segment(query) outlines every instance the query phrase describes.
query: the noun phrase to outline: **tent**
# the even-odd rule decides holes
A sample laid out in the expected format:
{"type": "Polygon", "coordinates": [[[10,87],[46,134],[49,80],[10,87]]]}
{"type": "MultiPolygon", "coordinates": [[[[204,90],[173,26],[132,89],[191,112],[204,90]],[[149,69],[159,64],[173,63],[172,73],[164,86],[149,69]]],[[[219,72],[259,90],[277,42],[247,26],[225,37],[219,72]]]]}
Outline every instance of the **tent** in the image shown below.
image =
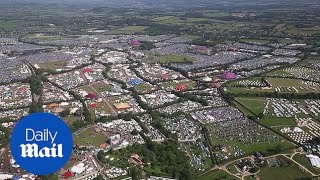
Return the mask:
{"type": "Polygon", "coordinates": [[[185,91],[187,89],[185,85],[177,85],[176,88],[177,91],[185,91]]]}

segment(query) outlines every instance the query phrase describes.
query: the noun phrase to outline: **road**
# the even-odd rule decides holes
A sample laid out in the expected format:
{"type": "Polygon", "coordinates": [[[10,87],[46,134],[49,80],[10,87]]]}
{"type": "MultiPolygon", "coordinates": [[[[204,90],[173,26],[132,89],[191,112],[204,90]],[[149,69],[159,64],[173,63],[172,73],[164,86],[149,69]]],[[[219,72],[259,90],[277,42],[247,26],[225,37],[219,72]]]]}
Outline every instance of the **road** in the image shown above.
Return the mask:
{"type": "Polygon", "coordinates": [[[90,88],[94,90],[95,93],[99,95],[99,97],[103,98],[102,99],[108,106],[112,111],[114,115],[117,115],[117,112],[107,99],[102,96],[99,92],[90,85],[89,86],[90,88]]]}

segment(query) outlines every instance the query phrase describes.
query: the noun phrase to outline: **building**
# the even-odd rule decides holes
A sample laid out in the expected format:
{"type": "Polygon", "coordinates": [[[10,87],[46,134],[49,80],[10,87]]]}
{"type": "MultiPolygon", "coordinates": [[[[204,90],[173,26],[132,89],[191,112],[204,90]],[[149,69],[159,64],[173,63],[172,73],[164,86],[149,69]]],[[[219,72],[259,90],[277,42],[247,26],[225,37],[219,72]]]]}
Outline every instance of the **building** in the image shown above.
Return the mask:
{"type": "Polygon", "coordinates": [[[129,162],[137,166],[139,166],[143,165],[143,163],[139,155],[137,154],[131,154],[131,156],[129,160],[129,162]]]}

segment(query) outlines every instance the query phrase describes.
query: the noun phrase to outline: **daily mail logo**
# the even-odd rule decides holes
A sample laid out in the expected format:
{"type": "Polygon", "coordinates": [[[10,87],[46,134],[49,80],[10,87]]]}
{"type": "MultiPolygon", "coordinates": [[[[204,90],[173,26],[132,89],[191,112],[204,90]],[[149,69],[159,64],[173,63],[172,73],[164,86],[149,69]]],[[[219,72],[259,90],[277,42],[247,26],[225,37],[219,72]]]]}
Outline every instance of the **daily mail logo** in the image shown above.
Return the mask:
{"type": "Polygon", "coordinates": [[[13,157],[18,164],[25,170],[30,173],[38,175],[45,175],[53,173],[57,171],[62,168],[66,164],[70,157],[72,153],[73,144],[72,135],[67,125],[58,117],[54,115],[46,113],[34,113],[24,118],[16,124],[11,135],[10,146],[13,157]]]}
{"type": "Polygon", "coordinates": [[[55,139],[57,136],[58,132],[55,132],[53,136],[49,129],[44,129],[44,131],[35,131],[32,129],[27,128],[29,129],[26,129],[26,141],[29,142],[38,141],[36,142],[47,141],[51,141],[52,147],[45,147],[41,149],[40,150],[38,146],[36,143],[30,144],[22,144],[20,145],[21,149],[21,156],[25,158],[28,157],[32,158],[33,157],[38,158],[38,157],[42,158],[46,157],[50,158],[51,157],[58,157],[62,158],[63,157],[63,153],[62,148],[63,144],[58,144],[54,143],[55,139]]]}

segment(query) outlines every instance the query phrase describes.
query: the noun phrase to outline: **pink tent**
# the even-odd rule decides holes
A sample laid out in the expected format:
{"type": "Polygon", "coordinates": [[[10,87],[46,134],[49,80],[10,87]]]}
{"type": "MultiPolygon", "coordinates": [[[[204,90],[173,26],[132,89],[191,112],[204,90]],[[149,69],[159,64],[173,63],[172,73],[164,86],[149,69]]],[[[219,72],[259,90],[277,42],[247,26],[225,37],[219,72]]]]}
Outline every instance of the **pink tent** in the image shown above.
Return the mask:
{"type": "Polygon", "coordinates": [[[220,78],[224,79],[228,79],[226,80],[231,79],[236,79],[237,77],[235,73],[227,72],[226,72],[222,74],[221,73],[220,78]]]}
{"type": "Polygon", "coordinates": [[[131,43],[132,46],[140,46],[141,44],[141,42],[137,40],[132,40],[131,43]]]}

